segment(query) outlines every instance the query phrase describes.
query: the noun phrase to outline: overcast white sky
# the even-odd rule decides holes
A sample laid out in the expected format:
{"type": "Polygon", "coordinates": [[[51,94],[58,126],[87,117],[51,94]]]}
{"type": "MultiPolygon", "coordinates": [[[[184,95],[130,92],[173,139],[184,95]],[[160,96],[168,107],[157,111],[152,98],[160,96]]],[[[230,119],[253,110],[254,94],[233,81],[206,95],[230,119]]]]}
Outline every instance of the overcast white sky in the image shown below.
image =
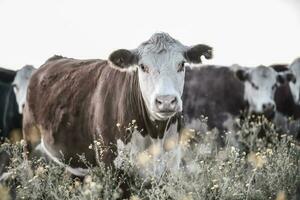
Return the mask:
{"type": "Polygon", "coordinates": [[[152,0],[148,1],[138,0],[111,0],[107,1],[83,0],[0,0],[0,66],[13,69],[17,69],[26,64],[32,64],[38,67],[48,58],[55,54],[76,58],[99,58],[106,59],[113,50],[120,48],[134,48],[147,39],[155,32],[161,31],[166,32],[186,45],[191,45],[199,43],[207,43],[215,48],[215,58],[208,63],[228,65],[235,63],[246,66],[252,66],[262,64],[289,62],[300,55],[300,0],[186,0],[182,1],[168,0],[152,0]]]}

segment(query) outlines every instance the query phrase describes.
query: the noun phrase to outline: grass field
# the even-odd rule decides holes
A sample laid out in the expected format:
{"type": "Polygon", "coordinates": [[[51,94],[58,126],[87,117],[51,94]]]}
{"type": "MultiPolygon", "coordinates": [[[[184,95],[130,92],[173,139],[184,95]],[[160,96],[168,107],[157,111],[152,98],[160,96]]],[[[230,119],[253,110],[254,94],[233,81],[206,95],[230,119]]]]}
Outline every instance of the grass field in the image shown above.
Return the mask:
{"type": "Polygon", "coordinates": [[[123,168],[126,174],[122,177],[112,169],[101,166],[90,168],[90,173],[82,181],[77,178],[72,178],[64,168],[40,158],[25,164],[23,159],[21,143],[1,145],[1,150],[6,150],[11,157],[11,163],[8,170],[12,176],[0,185],[0,200],[10,199],[9,193],[16,195],[16,199],[29,199],[33,200],[48,199],[72,199],[80,200],[103,199],[117,199],[121,197],[120,180],[125,180],[129,184],[131,195],[130,200],[151,199],[167,199],[190,200],[195,199],[212,200],[216,199],[241,200],[260,200],[273,199],[280,200],[297,199],[296,190],[300,188],[300,148],[298,144],[290,135],[278,135],[271,124],[264,138],[257,138],[257,134],[263,124],[250,122],[242,125],[236,134],[238,143],[244,145],[237,147],[227,144],[224,148],[218,149],[215,143],[216,133],[212,131],[201,131],[197,137],[197,142],[187,147],[188,154],[185,158],[185,163],[192,163],[191,168],[182,170],[177,173],[165,173],[159,179],[149,177],[145,180],[137,175],[134,164],[124,161],[123,168]],[[9,188],[15,188],[10,193],[9,188]]]}

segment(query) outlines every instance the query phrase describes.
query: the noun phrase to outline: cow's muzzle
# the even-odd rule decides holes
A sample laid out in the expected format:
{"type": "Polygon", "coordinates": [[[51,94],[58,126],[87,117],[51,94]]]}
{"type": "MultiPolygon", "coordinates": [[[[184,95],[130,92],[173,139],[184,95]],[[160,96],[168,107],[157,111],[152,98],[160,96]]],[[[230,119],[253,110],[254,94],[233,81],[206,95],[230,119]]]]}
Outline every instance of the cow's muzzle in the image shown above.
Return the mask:
{"type": "Polygon", "coordinates": [[[155,110],[160,116],[167,117],[174,115],[178,110],[179,105],[178,104],[178,100],[176,96],[170,95],[160,95],[162,96],[157,96],[155,100],[155,110]]]}
{"type": "Polygon", "coordinates": [[[263,113],[265,117],[269,120],[273,119],[275,115],[275,109],[276,111],[275,106],[275,104],[273,103],[265,103],[267,104],[263,104],[263,113]]]}

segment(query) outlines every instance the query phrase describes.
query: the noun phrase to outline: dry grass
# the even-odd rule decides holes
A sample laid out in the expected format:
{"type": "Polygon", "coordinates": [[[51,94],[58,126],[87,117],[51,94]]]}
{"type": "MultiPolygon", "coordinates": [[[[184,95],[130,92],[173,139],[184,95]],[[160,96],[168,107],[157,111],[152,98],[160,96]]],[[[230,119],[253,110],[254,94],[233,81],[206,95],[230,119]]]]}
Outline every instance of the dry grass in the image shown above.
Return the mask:
{"type": "MultiPolygon", "coordinates": [[[[131,193],[130,200],[155,199],[177,199],[185,200],[198,199],[213,200],[217,199],[244,200],[256,200],[275,199],[282,200],[294,198],[296,187],[300,182],[300,148],[292,138],[286,135],[278,136],[272,125],[268,125],[266,137],[258,139],[257,135],[262,126],[267,124],[247,122],[239,126],[241,129],[235,139],[237,146],[228,145],[219,151],[216,150],[215,138],[217,133],[213,131],[207,132],[204,127],[199,134],[189,131],[183,136],[187,141],[196,140],[197,142],[186,149],[185,161],[188,165],[177,173],[165,173],[160,179],[148,178],[147,182],[140,178],[130,162],[124,162],[123,169],[126,173],[121,179],[128,182],[131,193]]],[[[69,199],[80,200],[103,199],[119,199],[122,195],[122,190],[120,189],[119,174],[113,170],[105,168],[101,162],[99,167],[90,168],[90,173],[83,181],[73,178],[61,167],[42,158],[24,164],[22,153],[22,144],[18,143],[13,145],[9,144],[3,144],[0,150],[6,150],[11,155],[11,163],[8,169],[12,174],[11,178],[0,185],[0,198],[9,199],[8,188],[15,188],[16,199],[30,199],[34,200],[47,199],[69,199]]],[[[155,149],[151,149],[152,154],[156,153],[155,149]]],[[[184,145],[188,142],[183,141],[184,145]]]]}

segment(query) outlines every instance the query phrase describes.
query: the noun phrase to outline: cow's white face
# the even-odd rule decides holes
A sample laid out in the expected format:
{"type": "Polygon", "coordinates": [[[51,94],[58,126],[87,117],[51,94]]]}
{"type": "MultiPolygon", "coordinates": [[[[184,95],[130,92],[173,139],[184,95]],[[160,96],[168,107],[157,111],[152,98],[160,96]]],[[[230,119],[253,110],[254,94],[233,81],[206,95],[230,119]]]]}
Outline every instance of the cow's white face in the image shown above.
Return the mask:
{"type": "Polygon", "coordinates": [[[184,65],[185,67],[186,60],[181,52],[165,52],[160,54],[143,56],[139,63],[138,75],[141,92],[151,117],[158,120],[165,120],[176,113],[182,111],[182,102],[181,98],[183,91],[185,70],[184,65]]]}
{"type": "Polygon", "coordinates": [[[267,118],[271,118],[274,116],[276,107],[275,106],[274,97],[275,91],[278,85],[282,84],[286,81],[291,81],[287,78],[291,74],[285,73],[277,73],[273,68],[262,66],[246,70],[238,70],[236,73],[237,77],[244,82],[245,89],[244,92],[244,97],[245,101],[249,104],[249,112],[251,113],[264,114],[267,118]]]}
{"type": "Polygon", "coordinates": [[[293,98],[295,103],[300,105],[300,58],[297,58],[289,67],[290,71],[292,72],[295,77],[295,79],[289,83],[289,84],[293,98]]]}
{"type": "Polygon", "coordinates": [[[18,110],[20,114],[22,114],[24,105],[25,105],[27,90],[30,78],[35,69],[33,66],[27,65],[22,68],[23,69],[18,70],[14,80],[12,84],[13,86],[14,92],[16,96],[16,100],[18,105],[18,110]]]}
{"type": "Polygon", "coordinates": [[[191,47],[187,47],[183,45],[178,41],[172,38],[168,34],[162,33],[156,33],[149,40],[143,43],[136,49],[131,51],[122,49],[114,52],[110,55],[109,60],[113,65],[117,67],[122,71],[129,71],[129,68],[135,67],[138,71],[139,86],[146,106],[149,114],[152,120],[166,120],[182,110],[182,102],[181,97],[183,92],[185,71],[185,63],[201,63],[201,57],[202,55],[209,59],[212,57],[212,48],[206,45],[198,45],[191,47]]]}

